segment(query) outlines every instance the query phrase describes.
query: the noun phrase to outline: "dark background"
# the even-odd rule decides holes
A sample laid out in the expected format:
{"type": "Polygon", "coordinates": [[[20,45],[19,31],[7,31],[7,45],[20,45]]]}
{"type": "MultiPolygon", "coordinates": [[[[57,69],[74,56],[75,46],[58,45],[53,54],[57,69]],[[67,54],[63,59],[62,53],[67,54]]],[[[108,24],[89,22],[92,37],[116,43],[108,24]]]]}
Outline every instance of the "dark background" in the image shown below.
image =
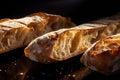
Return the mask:
{"type": "Polygon", "coordinates": [[[8,1],[6,0],[2,0],[0,7],[0,18],[5,18],[7,17],[12,18],[16,18],[23,17],[29,14],[37,12],[43,12],[55,14],[59,14],[63,16],[69,17],[73,18],[71,19],[78,24],[89,21],[103,17],[111,15],[116,13],[120,11],[120,9],[119,0],[17,0],[13,1],[9,0],[8,1]]]}
{"type": "MultiPolygon", "coordinates": [[[[78,24],[84,23],[93,20],[104,17],[109,16],[110,16],[119,12],[120,10],[120,4],[119,0],[14,0],[16,1],[8,0],[1,0],[0,3],[0,19],[5,18],[18,18],[23,17],[30,14],[37,12],[44,12],[52,14],[58,14],[67,17],[71,17],[72,21],[73,21],[78,24]]],[[[81,56],[77,56],[73,58],[69,59],[65,61],[51,64],[43,64],[34,62],[25,57],[23,52],[24,48],[20,48],[1,55],[0,56],[0,80],[75,80],[68,75],[76,71],[80,71],[81,68],[84,67],[83,64],[81,64],[79,60],[81,56]]],[[[119,78],[120,74],[120,73],[116,75],[103,75],[99,73],[96,72],[89,75],[83,80],[116,80],[119,78]]],[[[77,72],[78,76],[82,74],[83,73],[79,74],[77,72]]]]}

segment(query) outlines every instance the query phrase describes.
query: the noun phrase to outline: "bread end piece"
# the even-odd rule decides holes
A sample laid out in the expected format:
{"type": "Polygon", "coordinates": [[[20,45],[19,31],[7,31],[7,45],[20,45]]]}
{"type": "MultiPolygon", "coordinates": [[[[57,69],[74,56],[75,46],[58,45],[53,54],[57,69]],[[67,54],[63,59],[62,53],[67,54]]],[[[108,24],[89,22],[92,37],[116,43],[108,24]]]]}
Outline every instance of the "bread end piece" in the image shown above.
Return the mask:
{"type": "Polygon", "coordinates": [[[116,35],[110,36],[104,39],[102,39],[96,42],[89,48],[87,50],[82,56],[80,60],[85,66],[95,71],[105,74],[111,74],[115,72],[120,69],[120,60],[119,62],[120,58],[120,34],[118,34],[116,35]]]}
{"type": "Polygon", "coordinates": [[[48,63],[55,62],[55,60],[51,59],[50,56],[51,51],[57,36],[56,32],[52,32],[48,33],[35,39],[24,49],[25,55],[25,56],[34,61],[44,63],[48,63]]]}

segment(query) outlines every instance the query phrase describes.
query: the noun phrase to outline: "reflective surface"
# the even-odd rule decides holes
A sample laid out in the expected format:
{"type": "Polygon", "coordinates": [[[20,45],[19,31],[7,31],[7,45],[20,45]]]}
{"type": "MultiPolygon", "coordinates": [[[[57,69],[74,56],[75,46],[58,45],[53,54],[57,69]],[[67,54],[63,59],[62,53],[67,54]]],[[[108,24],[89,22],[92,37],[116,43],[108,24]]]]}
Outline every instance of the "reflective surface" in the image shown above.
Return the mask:
{"type": "Polygon", "coordinates": [[[54,63],[50,64],[43,64],[35,62],[32,61],[25,57],[23,51],[24,48],[19,48],[21,49],[14,50],[8,53],[2,54],[0,56],[0,80],[54,80],[59,79],[66,74],[68,74],[78,69],[83,65],[79,63],[79,57],[74,58],[63,62],[54,63]]]}
{"type": "Polygon", "coordinates": [[[112,75],[103,75],[99,73],[91,71],[88,72],[84,66],[84,65],[81,64],[79,60],[80,56],[75,57],[68,60],[56,63],[48,64],[43,64],[36,62],[34,62],[25,57],[23,51],[24,48],[19,48],[21,49],[17,49],[12,51],[8,53],[2,54],[0,56],[0,80],[92,80],[90,79],[97,80],[114,80],[118,78],[119,78],[120,74],[119,73],[112,75]]]}

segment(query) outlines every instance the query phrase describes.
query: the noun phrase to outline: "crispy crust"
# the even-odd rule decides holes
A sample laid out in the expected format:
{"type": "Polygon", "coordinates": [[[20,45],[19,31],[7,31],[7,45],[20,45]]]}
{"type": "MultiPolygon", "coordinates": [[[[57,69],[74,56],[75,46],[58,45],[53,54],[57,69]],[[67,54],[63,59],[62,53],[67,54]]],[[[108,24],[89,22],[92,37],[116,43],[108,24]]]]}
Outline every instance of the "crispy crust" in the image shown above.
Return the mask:
{"type": "Polygon", "coordinates": [[[9,51],[14,49],[19,48],[22,46],[24,46],[28,44],[31,40],[32,39],[36,38],[35,37],[33,30],[24,25],[17,22],[13,20],[7,19],[3,20],[2,20],[0,24],[0,53],[8,52],[9,51]]]}
{"type": "Polygon", "coordinates": [[[36,13],[34,13],[27,16],[23,18],[18,19],[14,19],[17,21],[21,23],[26,25],[27,27],[32,28],[33,28],[37,35],[39,36],[51,31],[53,31],[63,28],[69,28],[75,26],[75,23],[71,22],[70,18],[66,18],[62,16],[53,14],[49,14],[40,12],[36,13]]]}
{"type": "Polygon", "coordinates": [[[104,39],[102,39],[93,44],[82,56],[81,59],[80,59],[83,64],[91,69],[105,74],[109,74],[114,72],[118,70],[119,68],[120,70],[120,60],[119,62],[120,58],[120,34],[115,35],[111,36],[110,36],[104,39]]]}
{"type": "Polygon", "coordinates": [[[35,13],[33,16],[33,14],[26,16],[22,18],[16,19],[11,19],[7,18],[3,19],[0,20],[0,54],[3,53],[7,52],[14,49],[26,46],[34,39],[39,36],[51,31],[52,31],[65,27],[63,28],[67,27],[71,27],[75,26],[75,24],[66,18],[58,15],[55,15],[55,16],[51,14],[41,13],[35,13]],[[48,15],[50,16],[47,16],[48,15]],[[56,28],[53,28],[54,27],[56,28]]]}
{"type": "Polygon", "coordinates": [[[81,54],[87,50],[93,43],[100,39],[120,32],[120,23],[119,19],[115,19],[115,20],[107,18],[108,19],[103,20],[99,20],[95,22],[95,21],[89,23],[83,24],[73,28],[71,28],[64,30],[60,30],[49,33],[46,34],[37,38],[33,41],[25,48],[24,53],[25,51],[25,56],[29,58],[34,61],[37,61],[43,63],[49,63],[53,62],[62,61],[70,58],[81,54]],[[104,20],[104,24],[103,22],[104,20]]]}

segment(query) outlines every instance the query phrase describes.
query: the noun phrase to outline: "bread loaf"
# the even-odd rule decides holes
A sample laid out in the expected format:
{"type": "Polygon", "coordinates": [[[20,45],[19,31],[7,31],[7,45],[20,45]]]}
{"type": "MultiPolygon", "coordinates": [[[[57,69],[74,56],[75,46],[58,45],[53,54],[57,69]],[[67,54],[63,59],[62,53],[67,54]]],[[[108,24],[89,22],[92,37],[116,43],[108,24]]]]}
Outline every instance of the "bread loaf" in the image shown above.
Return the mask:
{"type": "Polygon", "coordinates": [[[95,71],[105,74],[109,74],[113,73],[118,70],[120,69],[120,34],[115,34],[117,35],[113,35],[108,37],[104,39],[102,39],[94,43],[91,47],[87,49],[85,53],[82,55],[81,59],[80,59],[83,64],[87,67],[95,71]]]}
{"type": "Polygon", "coordinates": [[[29,42],[37,36],[33,34],[33,30],[29,28],[25,25],[19,23],[13,20],[7,19],[4,20],[0,21],[0,53],[3,53],[14,49],[17,48],[21,47],[28,44],[28,42],[29,42]]]}
{"type": "Polygon", "coordinates": [[[35,13],[30,15],[29,15],[22,18],[16,19],[8,19],[10,18],[5,19],[1,19],[0,22],[0,54],[3,53],[7,52],[14,49],[27,46],[32,40],[39,36],[44,34],[45,33],[65,27],[72,27],[76,25],[74,23],[70,21],[70,19],[63,17],[59,15],[55,15],[44,13],[35,13]]]}
{"type": "Polygon", "coordinates": [[[83,53],[95,42],[100,39],[120,32],[120,22],[119,18],[111,18],[112,17],[108,18],[102,19],[95,21],[93,21],[88,23],[82,24],[73,28],[66,29],[62,29],[45,34],[35,39],[25,48],[24,53],[25,51],[25,56],[31,59],[31,60],[43,63],[49,63],[53,62],[62,61],[73,57],[79,55],[83,53]]]}
{"type": "Polygon", "coordinates": [[[66,18],[62,16],[53,14],[49,14],[40,12],[36,13],[34,13],[27,16],[19,19],[14,19],[17,21],[23,24],[24,24],[28,27],[33,29],[37,35],[38,36],[42,35],[48,32],[56,30],[63,28],[69,28],[75,26],[75,22],[74,24],[70,19],[71,18],[66,18]]]}

